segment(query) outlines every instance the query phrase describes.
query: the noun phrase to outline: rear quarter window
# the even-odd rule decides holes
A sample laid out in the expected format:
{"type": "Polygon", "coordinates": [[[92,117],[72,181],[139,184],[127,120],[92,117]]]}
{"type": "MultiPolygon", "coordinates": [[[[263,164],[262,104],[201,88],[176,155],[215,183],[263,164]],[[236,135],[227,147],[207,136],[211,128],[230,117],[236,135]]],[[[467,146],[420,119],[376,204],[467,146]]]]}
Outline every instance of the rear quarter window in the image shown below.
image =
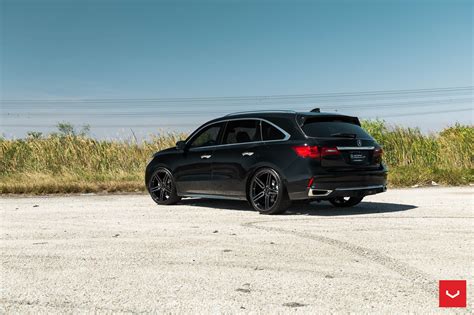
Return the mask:
{"type": "Polygon", "coordinates": [[[274,126],[264,121],[262,121],[262,137],[264,141],[280,140],[284,140],[286,136],[286,135],[274,126]]]}

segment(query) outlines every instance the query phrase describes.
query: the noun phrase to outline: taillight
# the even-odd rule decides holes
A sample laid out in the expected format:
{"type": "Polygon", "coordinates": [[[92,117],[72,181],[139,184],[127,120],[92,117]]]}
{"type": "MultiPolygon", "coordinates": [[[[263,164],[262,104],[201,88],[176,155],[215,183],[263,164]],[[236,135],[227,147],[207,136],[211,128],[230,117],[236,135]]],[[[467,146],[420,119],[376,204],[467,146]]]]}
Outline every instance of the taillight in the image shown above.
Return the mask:
{"type": "Polygon", "coordinates": [[[339,150],[335,147],[322,147],[321,151],[321,155],[322,157],[329,156],[338,155],[340,154],[339,150]]]}
{"type": "Polygon", "coordinates": [[[297,154],[299,156],[305,158],[312,158],[314,159],[329,156],[339,155],[340,151],[335,147],[324,147],[312,146],[308,146],[304,145],[306,146],[294,146],[293,149],[297,154]]]}
{"type": "Polygon", "coordinates": [[[305,158],[319,158],[320,156],[319,148],[316,146],[294,146],[293,149],[296,152],[298,156],[305,158]]]}

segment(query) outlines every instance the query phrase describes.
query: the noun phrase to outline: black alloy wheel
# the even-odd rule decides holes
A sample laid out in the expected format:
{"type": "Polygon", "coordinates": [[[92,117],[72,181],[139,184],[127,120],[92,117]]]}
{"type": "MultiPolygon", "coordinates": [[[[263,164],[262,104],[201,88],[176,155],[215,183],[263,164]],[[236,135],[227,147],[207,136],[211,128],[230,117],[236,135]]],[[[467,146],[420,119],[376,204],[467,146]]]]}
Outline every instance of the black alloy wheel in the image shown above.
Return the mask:
{"type": "Polygon", "coordinates": [[[336,207],[350,207],[354,206],[358,204],[362,201],[363,197],[334,197],[336,198],[329,199],[330,203],[336,207]]]}
{"type": "Polygon", "coordinates": [[[148,186],[148,190],[153,200],[158,204],[165,205],[169,205],[177,203],[181,198],[177,195],[176,188],[173,177],[170,171],[164,168],[158,168],[153,174],[149,181],[148,186]]]}
{"type": "Polygon", "coordinates": [[[253,176],[250,182],[249,193],[249,200],[254,209],[263,214],[276,214],[284,212],[290,203],[282,181],[278,173],[274,170],[270,168],[265,168],[257,171],[253,176]]]}

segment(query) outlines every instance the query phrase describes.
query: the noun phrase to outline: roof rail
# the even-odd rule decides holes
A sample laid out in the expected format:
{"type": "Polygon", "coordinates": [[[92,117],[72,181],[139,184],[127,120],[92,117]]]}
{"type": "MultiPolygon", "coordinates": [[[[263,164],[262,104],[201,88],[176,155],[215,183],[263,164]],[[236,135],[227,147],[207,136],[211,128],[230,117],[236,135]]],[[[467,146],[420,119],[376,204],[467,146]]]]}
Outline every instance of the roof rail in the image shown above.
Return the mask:
{"type": "Polygon", "coordinates": [[[243,114],[262,113],[295,113],[296,115],[296,111],[290,110],[263,110],[261,111],[246,111],[236,112],[225,115],[225,117],[230,116],[238,115],[243,114]]]}

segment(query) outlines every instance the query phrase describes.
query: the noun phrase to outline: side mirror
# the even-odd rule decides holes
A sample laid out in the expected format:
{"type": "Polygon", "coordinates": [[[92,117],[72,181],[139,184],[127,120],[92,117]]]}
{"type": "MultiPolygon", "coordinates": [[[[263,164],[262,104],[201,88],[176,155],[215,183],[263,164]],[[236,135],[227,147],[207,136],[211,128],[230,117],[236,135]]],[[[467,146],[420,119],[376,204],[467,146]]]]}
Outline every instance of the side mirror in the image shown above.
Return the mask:
{"type": "Polygon", "coordinates": [[[178,141],[176,144],[176,149],[179,150],[184,150],[186,145],[185,141],[178,141]]]}

